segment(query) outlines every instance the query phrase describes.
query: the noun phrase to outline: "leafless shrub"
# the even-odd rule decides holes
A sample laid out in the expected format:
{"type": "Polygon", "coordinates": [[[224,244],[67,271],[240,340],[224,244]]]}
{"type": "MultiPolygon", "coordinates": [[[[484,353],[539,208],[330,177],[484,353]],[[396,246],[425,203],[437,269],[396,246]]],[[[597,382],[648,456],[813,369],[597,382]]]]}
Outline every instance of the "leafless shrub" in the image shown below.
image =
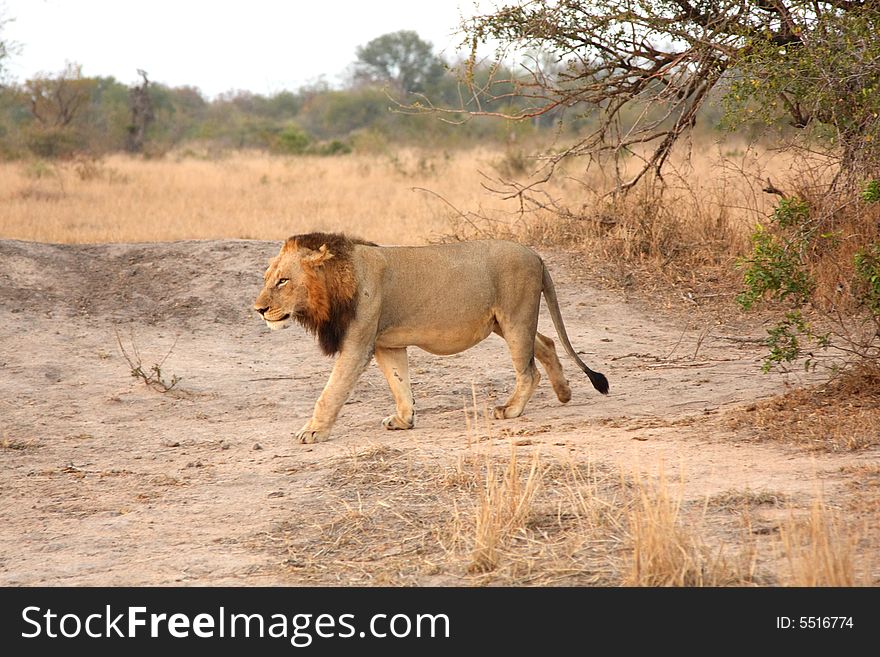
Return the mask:
{"type": "Polygon", "coordinates": [[[177,339],[162,358],[147,369],[145,369],[138,347],[132,336],[130,340],[130,348],[126,349],[117,329],[115,333],[120,352],[130,368],[130,373],[133,378],[143,381],[145,385],[165,394],[175,388],[182,379],[173,373],[169,380],[167,374],[162,371],[165,362],[172,352],[177,343],[177,339]]]}

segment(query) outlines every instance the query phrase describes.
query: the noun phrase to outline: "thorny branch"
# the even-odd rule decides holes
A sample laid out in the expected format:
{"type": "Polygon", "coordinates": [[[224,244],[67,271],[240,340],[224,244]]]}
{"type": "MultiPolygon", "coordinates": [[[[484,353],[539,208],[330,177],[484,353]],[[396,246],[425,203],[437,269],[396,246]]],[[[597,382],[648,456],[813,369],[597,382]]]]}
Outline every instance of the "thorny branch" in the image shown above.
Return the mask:
{"type": "MultiPolygon", "coordinates": [[[[562,117],[566,112],[596,117],[592,130],[556,155],[546,156],[551,174],[556,163],[571,156],[618,159],[637,150],[643,153],[640,168],[628,178],[618,175],[616,192],[626,192],[651,173],[662,182],[662,171],[676,143],[695,123],[697,114],[711,92],[724,78],[735,74],[737,63],[758,41],[780,47],[802,46],[811,25],[828,12],[845,12],[865,5],[861,2],[814,0],[607,0],[601,4],[586,0],[521,0],[468,20],[462,27],[472,46],[462,77],[466,88],[458,107],[439,107],[423,96],[409,104],[398,103],[399,111],[437,114],[442,120],[458,123],[483,115],[517,121],[562,117]],[[476,76],[478,45],[491,41],[500,43],[499,60],[511,52],[527,53],[518,75],[495,62],[486,76],[476,76]]],[[[790,114],[792,125],[805,126],[813,118],[793,99],[783,95],[781,102],[790,114]]],[[[521,198],[527,189],[513,190],[521,198]]]]}

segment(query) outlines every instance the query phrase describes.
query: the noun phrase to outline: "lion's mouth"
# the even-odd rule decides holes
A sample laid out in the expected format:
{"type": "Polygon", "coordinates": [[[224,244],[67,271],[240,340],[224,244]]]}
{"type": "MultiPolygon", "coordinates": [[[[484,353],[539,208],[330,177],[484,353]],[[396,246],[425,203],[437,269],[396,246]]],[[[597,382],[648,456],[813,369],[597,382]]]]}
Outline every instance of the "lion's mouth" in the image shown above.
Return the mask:
{"type": "Polygon", "coordinates": [[[275,330],[285,328],[288,326],[288,321],[291,316],[289,312],[279,317],[275,318],[263,317],[267,325],[270,329],[275,330]]]}

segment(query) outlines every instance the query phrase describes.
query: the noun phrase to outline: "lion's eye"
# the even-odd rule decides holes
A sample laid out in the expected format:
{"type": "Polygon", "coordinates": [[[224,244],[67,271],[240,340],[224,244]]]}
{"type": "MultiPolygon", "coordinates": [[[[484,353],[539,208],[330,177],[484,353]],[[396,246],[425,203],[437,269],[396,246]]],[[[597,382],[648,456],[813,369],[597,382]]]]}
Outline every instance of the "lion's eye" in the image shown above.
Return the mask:
{"type": "Polygon", "coordinates": [[[280,278],[276,285],[277,289],[278,288],[282,287],[288,283],[290,279],[284,278],[280,278]]]}

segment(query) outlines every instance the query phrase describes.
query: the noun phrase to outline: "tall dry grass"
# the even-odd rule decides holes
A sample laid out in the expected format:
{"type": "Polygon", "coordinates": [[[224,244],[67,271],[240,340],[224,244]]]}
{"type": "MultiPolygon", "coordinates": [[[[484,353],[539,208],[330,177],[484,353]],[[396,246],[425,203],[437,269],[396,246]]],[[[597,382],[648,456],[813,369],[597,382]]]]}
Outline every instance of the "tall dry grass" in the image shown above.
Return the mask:
{"type": "Polygon", "coordinates": [[[486,462],[485,473],[485,485],[480,487],[474,526],[474,544],[469,571],[474,572],[485,572],[493,570],[498,566],[503,546],[510,536],[524,528],[530,514],[532,502],[541,485],[542,471],[538,452],[533,453],[524,480],[522,479],[515,446],[511,445],[511,455],[501,473],[491,459],[486,462]]]}
{"type": "Polygon", "coordinates": [[[325,484],[331,494],[309,504],[267,535],[266,548],[283,550],[293,582],[314,584],[449,585],[761,586],[871,583],[869,569],[855,569],[872,547],[857,543],[849,525],[825,506],[778,493],[732,490],[708,499],[697,490],[701,482],[676,480],[640,471],[628,475],[617,466],[585,460],[573,461],[569,455],[548,448],[539,451],[513,442],[483,441],[473,443],[452,462],[417,448],[400,449],[378,444],[331,461],[325,484]]]}
{"type": "Polygon", "coordinates": [[[409,150],[393,155],[350,155],[342,157],[283,157],[245,151],[214,159],[170,156],[159,160],[143,160],[116,154],[100,161],[49,162],[36,160],[0,163],[0,238],[70,243],[127,242],[238,238],[279,239],[301,231],[344,231],[382,243],[422,243],[448,232],[451,207],[424,189],[438,190],[452,205],[477,208],[481,203],[495,203],[480,186],[480,169],[489,168],[493,154],[479,150],[451,153],[409,150]]]}
{"type": "MultiPolygon", "coordinates": [[[[500,194],[512,173],[525,182],[541,176],[541,161],[503,150],[474,149],[449,151],[408,149],[393,153],[355,154],[338,157],[280,157],[257,152],[241,152],[199,157],[189,153],[149,161],[116,154],[101,160],[80,159],[64,162],[34,160],[0,163],[0,238],[69,243],[122,242],[238,238],[278,239],[293,233],[315,230],[345,231],[383,243],[423,243],[457,231],[461,237],[511,236],[528,242],[586,246],[603,257],[635,260],[679,258],[683,255],[711,258],[707,251],[738,251],[754,220],[752,206],[762,201],[737,173],[724,174],[723,160],[730,164],[732,150],[710,145],[678,163],[679,173],[669,177],[663,204],[645,191],[618,201],[605,196],[611,184],[605,170],[595,167],[585,171],[573,162],[539,190],[547,205],[525,214],[519,198],[500,194]]],[[[776,166],[768,155],[764,169],[776,166]]]]}
{"type": "Polygon", "coordinates": [[[725,553],[725,546],[707,536],[705,518],[700,516],[698,511],[692,510],[690,519],[685,516],[683,505],[684,480],[680,481],[677,490],[671,490],[662,469],[656,483],[647,482],[637,473],[633,479],[636,485],[636,502],[630,512],[628,533],[630,554],[628,571],[623,584],[630,586],[722,586],[750,584],[754,579],[752,547],[748,542],[740,546],[737,558],[731,559],[725,553]]]}
{"type": "Polygon", "coordinates": [[[837,513],[827,507],[820,494],[814,500],[806,518],[798,518],[792,513],[785,524],[780,527],[780,542],[786,568],[781,575],[785,585],[814,587],[821,586],[851,587],[863,582],[857,573],[856,558],[857,535],[837,513]]]}

